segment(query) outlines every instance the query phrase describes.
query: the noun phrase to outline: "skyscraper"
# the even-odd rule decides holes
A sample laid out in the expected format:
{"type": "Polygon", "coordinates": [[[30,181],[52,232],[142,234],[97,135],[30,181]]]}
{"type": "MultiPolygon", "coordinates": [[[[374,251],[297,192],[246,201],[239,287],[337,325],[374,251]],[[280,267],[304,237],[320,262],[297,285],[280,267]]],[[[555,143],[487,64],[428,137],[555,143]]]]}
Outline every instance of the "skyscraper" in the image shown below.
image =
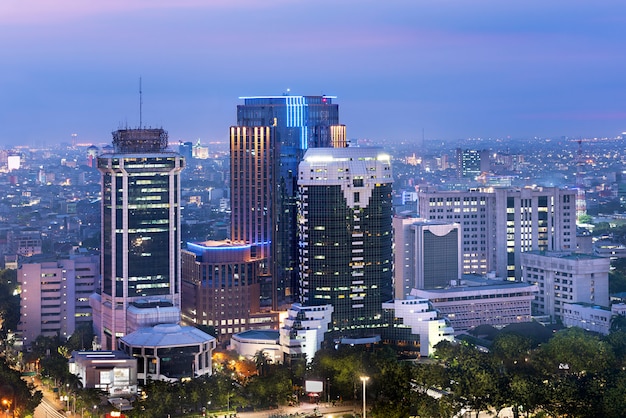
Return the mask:
{"type": "Polygon", "coordinates": [[[533,187],[519,188],[488,188],[465,191],[420,192],[418,196],[418,208],[420,216],[427,219],[459,223],[461,227],[461,244],[463,256],[463,274],[495,272],[498,277],[512,279],[521,279],[520,260],[521,253],[532,250],[545,251],[573,251],[576,247],[575,202],[576,191],[551,187],[533,187]]]}
{"type": "Polygon", "coordinates": [[[455,223],[396,216],[393,220],[394,232],[394,277],[395,297],[401,299],[407,298],[413,289],[432,289],[446,287],[460,279],[462,275],[460,225],[455,223]]]}
{"type": "Polygon", "coordinates": [[[333,305],[332,320],[328,329],[330,338],[362,338],[381,333],[380,329],[384,322],[382,304],[393,299],[392,276],[392,177],[390,157],[378,148],[355,148],[333,149],[308,149],[299,167],[298,180],[300,198],[298,216],[299,235],[300,289],[300,301],[303,306],[333,305]]]}
{"type": "Polygon", "coordinates": [[[114,152],[98,156],[98,168],[101,173],[102,189],[102,282],[98,316],[94,311],[94,325],[105,348],[113,349],[117,347],[117,339],[134,331],[140,327],[162,322],[178,322],[180,317],[180,173],[184,166],[184,161],[179,154],[167,151],[168,135],[163,129],[123,129],[113,133],[114,152]]]}
{"type": "Polygon", "coordinates": [[[319,147],[344,147],[346,143],[345,126],[339,124],[338,105],[332,103],[332,96],[285,96],[270,96],[244,97],[244,104],[237,107],[237,125],[230,130],[232,216],[231,223],[231,237],[233,241],[256,245],[262,256],[266,259],[264,276],[272,279],[261,287],[262,296],[276,308],[283,303],[291,301],[295,296],[297,279],[297,256],[296,203],[297,173],[298,165],[307,149],[319,147]]]}

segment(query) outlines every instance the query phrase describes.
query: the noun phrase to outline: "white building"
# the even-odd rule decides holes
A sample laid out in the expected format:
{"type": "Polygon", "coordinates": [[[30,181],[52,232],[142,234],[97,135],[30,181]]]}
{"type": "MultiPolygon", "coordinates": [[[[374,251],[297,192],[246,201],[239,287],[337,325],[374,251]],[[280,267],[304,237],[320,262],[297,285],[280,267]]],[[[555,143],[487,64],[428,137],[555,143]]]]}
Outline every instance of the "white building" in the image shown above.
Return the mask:
{"type": "Polygon", "coordinates": [[[293,303],[288,311],[288,315],[280,329],[280,344],[284,354],[285,359],[298,358],[306,358],[307,362],[311,362],[315,354],[321,347],[324,340],[324,334],[328,331],[332,318],[332,314],[334,310],[332,305],[303,306],[299,303],[293,303]]]}
{"type": "Polygon", "coordinates": [[[454,337],[454,330],[446,319],[441,318],[438,313],[429,302],[428,300],[411,298],[402,300],[397,299],[383,304],[383,308],[387,310],[393,310],[394,317],[398,318],[402,321],[403,325],[410,328],[413,335],[419,335],[420,349],[420,356],[426,357],[434,353],[434,347],[440,342],[445,340],[449,341],[453,341],[454,337]]]}
{"type": "Polygon", "coordinates": [[[258,352],[263,352],[272,363],[279,364],[283,362],[283,353],[280,344],[280,332],[273,330],[249,330],[233,335],[230,341],[229,350],[233,350],[248,359],[253,359],[258,352]]]}
{"type": "Polygon", "coordinates": [[[578,327],[591,332],[595,332],[604,335],[609,335],[611,319],[614,314],[608,307],[579,302],[580,303],[564,303],[561,316],[563,324],[568,327],[578,327]]]}
{"type": "Polygon", "coordinates": [[[459,285],[443,289],[433,289],[429,290],[413,289],[411,294],[416,297],[430,300],[434,308],[439,311],[442,316],[448,319],[455,332],[466,331],[480,325],[491,325],[497,327],[503,327],[511,323],[530,322],[532,303],[538,291],[538,287],[532,284],[479,278],[472,280],[466,277],[459,285]]]}
{"type": "Polygon", "coordinates": [[[539,293],[533,305],[533,314],[548,315],[554,320],[563,318],[564,304],[582,302],[594,305],[609,306],[608,277],[610,266],[610,259],[587,254],[578,254],[567,252],[546,252],[532,251],[521,254],[521,267],[523,275],[523,281],[535,284],[539,287],[539,293]]]}
{"type": "Polygon", "coordinates": [[[99,256],[77,256],[69,259],[61,259],[54,261],[22,264],[18,269],[18,280],[21,290],[20,311],[21,315],[18,330],[22,336],[24,345],[30,345],[38,335],[53,336],[58,334],[63,338],[69,338],[80,323],[89,323],[92,319],[92,311],[89,305],[89,297],[96,290],[96,286],[99,281],[99,256]]]}

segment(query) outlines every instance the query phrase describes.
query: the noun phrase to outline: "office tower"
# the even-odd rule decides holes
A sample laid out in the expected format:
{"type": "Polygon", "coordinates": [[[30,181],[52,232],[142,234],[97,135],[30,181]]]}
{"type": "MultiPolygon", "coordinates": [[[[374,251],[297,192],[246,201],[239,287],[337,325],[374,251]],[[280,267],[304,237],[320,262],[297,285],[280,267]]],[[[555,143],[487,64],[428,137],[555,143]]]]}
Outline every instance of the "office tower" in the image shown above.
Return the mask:
{"type": "Polygon", "coordinates": [[[298,168],[298,183],[300,199],[298,211],[300,279],[300,301],[303,306],[333,306],[332,318],[326,339],[341,338],[363,338],[378,334],[384,322],[382,304],[393,299],[392,276],[392,177],[390,157],[377,148],[320,148],[308,150],[298,168]]]}
{"type": "Polygon", "coordinates": [[[184,158],[188,165],[189,163],[190,165],[193,155],[193,148],[194,144],[191,142],[181,142],[183,141],[179,142],[178,151],[180,155],[184,158]]]}
{"type": "Polygon", "coordinates": [[[260,287],[259,278],[261,258],[257,255],[256,246],[248,244],[239,245],[228,241],[208,241],[206,242],[187,243],[187,248],[182,251],[182,318],[185,323],[213,326],[220,341],[226,341],[234,334],[249,330],[268,329],[275,328],[278,323],[277,312],[260,312],[260,287]]]}
{"type": "MultiPolygon", "coordinates": [[[[21,290],[20,305],[20,321],[17,329],[21,333],[24,345],[28,346],[40,335],[51,337],[58,335],[63,339],[69,338],[80,325],[90,323],[92,319],[92,310],[89,305],[89,297],[96,289],[96,285],[99,281],[99,257],[86,255],[73,257],[66,259],[55,259],[46,261],[23,263],[18,269],[18,282],[21,290]]],[[[92,342],[88,341],[84,343],[88,345],[92,342]]]]}
{"type": "Polygon", "coordinates": [[[274,308],[293,299],[295,295],[298,269],[297,261],[296,194],[298,165],[307,149],[319,147],[344,147],[346,143],[345,126],[339,124],[338,105],[332,103],[333,96],[290,96],[273,96],[244,97],[244,104],[237,107],[237,125],[230,128],[231,176],[231,240],[256,245],[261,256],[266,259],[264,277],[272,281],[263,283],[261,290],[264,299],[270,300],[274,308]]]}
{"type": "Polygon", "coordinates": [[[94,318],[94,324],[100,335],[103,347],[113,349],[117,348],[117,339],[134,331],[142,326],[148,326],[161,322],[178,322],[180,313],[180,173],[184,166],[184,161],[179,154],[167,151],[168,137],[164,129],[123,129],[113,133],[113,152],[100,155],[98,159],[98,168],[101,173],[102,189],[102,283],[99,306],[101,318],[94,318]]]}
{"type": "Polygon", "coordinates": [[[495,245],[495,227],[494,222],[495,196],[490,192],[473,189],[465,192],[457,191],[419,191],[418,196],[418,212],[421,218],[443,222],[460,224],[460,234],[462,258],[462,274],[484,274],[495,269],[494,249],[495,245]]]}
{"type": "Polygon", "coordinates": [[[551,187],[528,187],[519,189],[493,189],[496,205],[495,215],[496,223],[496,245],[495,250],[496,268],[494,269],[499,277],[518,280],[522,277],[521,266],[521,254],[530,251],[576,251],[576,216],[575,207],[576,191],[551,187]]]}
{"type": "Polygon", "coordinates": [[[457,148],[456,152],[457,164],[457,174],[458,178],[469,177],[474,178],[483,172],[488,172],[490,168],[489,161],[489,154],[488,150],[474,150],[457,148]]]}
{"type": "Polygon", "coordinates": [[[408,217],[395,216],[393,220],[394,238],[394,277],[395,297],[399,299],[406,299],[411,293],[412,289],[428,289],[443,288],[461,279],[461,237],[459,224],[408,217]]]}
{"type": "MultiPolygon", "coordinates": [[[[538,285],[539,292],[533,304],[534,315],[548,315],[554,320],[564,320],[564,304],[583,303],[609,307],[609,292],[608,275],[610,268],[610,259],[587,254],[577,254],[570,252],[553,252],[532,251],[521,254],[520,262],[524,281],[538,285]]],[[[572,197],[572,205],[575,197],[572,197]]]]}
{"type": "Polygon", "coordinates": [[[576,247],[575,202],[575,191],[550,187],[527,187],[523,188],[488,188],[465,191],[419,192],[418,207],[420,216],[427,219],[459,223],[461,227],[463,274],[495,272],[498,277],[519,280],[521,276],[520,265],[520,253],[531,250],[550,251],[573,251],[576,247]]]}

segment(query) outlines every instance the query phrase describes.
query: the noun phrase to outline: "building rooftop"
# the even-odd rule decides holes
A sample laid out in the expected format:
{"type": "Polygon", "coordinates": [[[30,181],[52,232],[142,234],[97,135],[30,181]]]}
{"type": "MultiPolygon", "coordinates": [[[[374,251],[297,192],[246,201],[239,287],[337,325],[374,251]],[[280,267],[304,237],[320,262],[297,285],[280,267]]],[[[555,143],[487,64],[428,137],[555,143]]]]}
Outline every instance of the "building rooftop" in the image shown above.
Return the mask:
{"type": "Polygon", "coordinates": [[[274,341],[278,342],[280,335],[279,331],[275,330],[249,330],[233,335],[233,338],[237,338],[239,340],[253,340],[274,341]]]}
{"type": "Polygon", "coordinates": [[[203,344],[215,340],[215,338],[194,327],[188,326],[181,326],[177,324],[159,324],[152,327],[142,328],[121,338],[127,344],[131,346],[165,347],[184,346],[203,344]]]}
{"type": "Polygon", "coordinates": [[[564,252],[548,251],[544,251],[535,250],[531,251],[528,251],[529,254],[533,254],[547,257],[551,257],[563,259],[568,260],[579,260],[600,259],[604,259],[605,257],[598,256],[593,254],[581,253],[564,252]]]}

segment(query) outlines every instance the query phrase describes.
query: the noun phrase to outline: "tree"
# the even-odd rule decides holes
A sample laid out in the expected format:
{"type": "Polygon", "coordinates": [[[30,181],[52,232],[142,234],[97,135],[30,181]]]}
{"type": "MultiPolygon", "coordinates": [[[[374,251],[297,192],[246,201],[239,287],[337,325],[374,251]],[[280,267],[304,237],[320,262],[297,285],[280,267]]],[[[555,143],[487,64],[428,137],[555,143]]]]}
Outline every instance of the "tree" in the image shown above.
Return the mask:
{"type": "Polygon", "coordinates": [[[20,298],[16,291],[17,285],[17,274],[16,270],[4,269],[0,271],[0,338],[6,338],[7,332],[10,330],[16,330],[20,317],[20,298]]]}
{"type": "Polygon", "coordinates": [[[10,366],[0,357],[0,398],[6,399],[11,402],[14,409],[14,415],[17,417],[23,417],[32,414],[43,398],[43,394],[39,391],[30,383],[25,382],[21,377],[19,372],[9,367],[10,366]]]}

